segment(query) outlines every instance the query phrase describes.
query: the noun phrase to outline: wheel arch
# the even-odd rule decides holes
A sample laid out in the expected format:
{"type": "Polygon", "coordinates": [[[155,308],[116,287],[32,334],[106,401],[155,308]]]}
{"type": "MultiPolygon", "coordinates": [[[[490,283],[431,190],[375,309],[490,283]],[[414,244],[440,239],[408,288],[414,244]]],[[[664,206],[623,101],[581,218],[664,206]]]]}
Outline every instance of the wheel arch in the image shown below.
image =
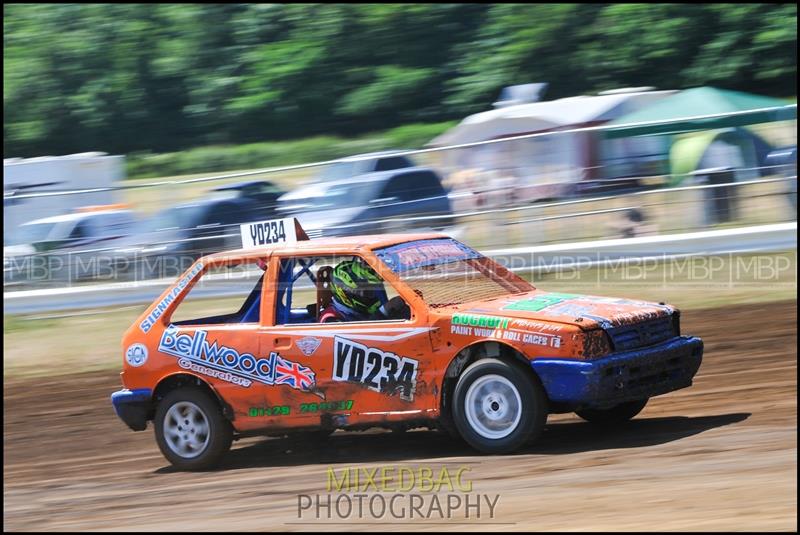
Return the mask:
{"type": "Polygon", "coordinates": [[[161,378],[157,384],[153,391],[151,412],[149,419],[153,418],[157,406],[164,397],[170,392],[176,389],[188,386],[195,386],[207,392],[212,399],[216,401],[221,408],[224,417],[230,421],[233,421],[233,412],[232,408],[207,381],[196,375],[185,372],[176,372],[161,378]]]}
{"type": "Polygon", "coordinates": [[[452,421],[452,416],[450,408],[450,404],[458,378],[468,366],[478,360],[485,358],[493,358],[507,362],[515,363],[525,369],[527,374],[541,385],[541,381],[531,366],[528,358],[516,348],[504,342],[495,340],[476,340],[476,341],[460,349],[450,361],[443,376],[439,405],[440,413],[445,425],[449,425],[452,421]]]}

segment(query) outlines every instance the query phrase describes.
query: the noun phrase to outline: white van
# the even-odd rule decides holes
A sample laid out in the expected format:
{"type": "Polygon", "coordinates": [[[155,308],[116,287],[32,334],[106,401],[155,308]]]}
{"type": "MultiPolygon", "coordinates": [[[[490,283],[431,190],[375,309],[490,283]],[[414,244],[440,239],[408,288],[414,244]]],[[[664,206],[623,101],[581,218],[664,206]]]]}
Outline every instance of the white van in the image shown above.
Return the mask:
{"type": "Polygon", "coordinates": [[[75,280],[81,278],[95,278],[91,272],[98,270],[96,264],[101,254],[111,250],[117,239],[130,235],[137,221],[133,211],[124,207],[83,207],[72,213],[38,219],[22,224],[10,235],[4,250],[4,283],[28,281],[41,283],[47,280],[75,280]]]}

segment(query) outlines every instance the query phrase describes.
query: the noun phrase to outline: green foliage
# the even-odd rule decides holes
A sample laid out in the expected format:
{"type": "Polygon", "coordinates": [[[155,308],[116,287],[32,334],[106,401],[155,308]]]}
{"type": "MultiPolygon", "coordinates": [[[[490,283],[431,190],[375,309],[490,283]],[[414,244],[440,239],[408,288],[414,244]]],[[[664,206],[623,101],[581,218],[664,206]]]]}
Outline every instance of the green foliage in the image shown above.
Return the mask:
{"type": "Polygon", "coordinates": [[[447,122],[428,124],[411,124],[395,128],[384,133],[383,135],[389,142],[390,148],[395,148],[410,149],[421,148],[428,142],[434,138],[457,124],[458,121],[449,121],[447,122]]]}
{"type": "MultiPolygon", "coordinates": [[[[517,83],[550,82],[546,98],[591,93],[616,87],[647,85],[671,88],[711,85],[783,97],[796,94],[797,8],[795,4],[7,4],[4,8],[4,153],[6,157],[102,150],[114,153],[181,151],[190,147],[245,144],[241,150],[205,148],[191,158],[237,168],[278,158],[248,147],[264,141],[309,138],[292,148],[309,155],[325,152],[312,148],[314,136],[354,137],[406,124],[441,123],[489,108],[503,86],[517,83]],[[229,160],[241,156],[246,162],[229,160]]],[[[407,132],[414,146],[421,146],[412,129],[407,132]]]]}
{"type": "Polygon", "coordinates": [[[156,154],[142,152],[130,154],[126,159],[126,174],[128,178],[142,178],[244,169],[252,169],[290,165],[310,162],[331,160],[359,153],[401,148],[420,148],[428,141],[453,126],[455,121],[430,124],[416,124],[400,127],[378,134],[368,135],[353,139],[345,139],[328,136],[320,136],[294,141],[253,143],[241,145],[206,146],[177,152],[156,154]]]}

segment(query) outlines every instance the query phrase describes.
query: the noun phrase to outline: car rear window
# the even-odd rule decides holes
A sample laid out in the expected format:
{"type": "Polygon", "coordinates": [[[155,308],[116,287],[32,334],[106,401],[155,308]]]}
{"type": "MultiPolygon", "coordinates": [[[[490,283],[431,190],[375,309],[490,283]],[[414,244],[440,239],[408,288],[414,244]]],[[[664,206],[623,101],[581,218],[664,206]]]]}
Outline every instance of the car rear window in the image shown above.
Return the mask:
{"type": "Polygon", "coordinates": [[[398,169],[402,168],[411,167],[412,163],[404,157],[388,157],[386,158],[382,158],[378,160],[375,167],[375,171],[381,171],[398,169]]]}

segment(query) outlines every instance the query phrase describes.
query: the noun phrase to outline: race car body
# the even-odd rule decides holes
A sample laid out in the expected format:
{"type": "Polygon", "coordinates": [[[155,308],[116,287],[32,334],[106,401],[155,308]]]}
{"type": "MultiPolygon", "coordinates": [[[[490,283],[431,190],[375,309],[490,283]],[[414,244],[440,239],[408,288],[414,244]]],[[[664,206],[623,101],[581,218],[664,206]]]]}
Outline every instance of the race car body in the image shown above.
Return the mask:
{"type": "Polygon", "coordinates": [[[251,434],[279,435],[314,431],[318,437],[339,429],[435,427],[461,437],[480,451],[495,453],[510,452],[539,435],[549,413],[574,411],[591,422],[615,424],[633,417],[651,397],[689,386],[702,361],[702,340],[680,335],[679,312],[671,306],[630,300],[542,291],[459,241],[440,234],[400,234],[307,240],[294,219],[242,227],[243,242],[248,248],[203,257],[158,298],[123,335],[123,389],[111,396],[118,416],[134,430],[143,430],[152,419],[160,449],[175,466],[193,469],[214,465],[229,447],[233,437],[251,434]],[[363,263],[381,278],[386,291],[379,314],[370,317],[321,322],[333,299],[331,272],[342,261],[363,263]],[[234,267],[259,275],[247,298],[235,312],[186,319],[174,317],[185,297],[205,280],[234,267]]]}

